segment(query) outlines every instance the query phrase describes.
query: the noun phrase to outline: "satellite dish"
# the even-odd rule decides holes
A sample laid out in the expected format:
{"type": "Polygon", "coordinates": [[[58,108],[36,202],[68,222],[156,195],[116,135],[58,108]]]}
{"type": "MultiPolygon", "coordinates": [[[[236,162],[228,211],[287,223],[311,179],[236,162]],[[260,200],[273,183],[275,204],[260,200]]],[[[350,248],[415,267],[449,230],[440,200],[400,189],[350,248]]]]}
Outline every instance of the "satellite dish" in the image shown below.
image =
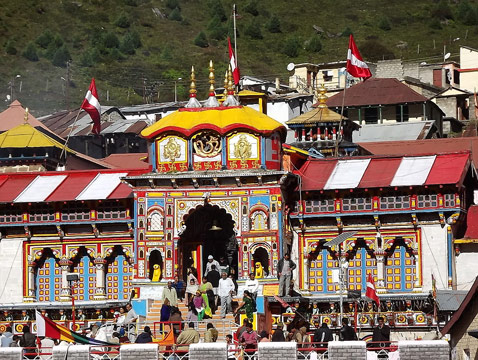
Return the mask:
{"type": "Polygon", "coordinates": [[[295,64],[293,63],[289,63],[287,66],[287,70],[289,71],[293,71],[295,68],[295,64]]]}
{"type": "Polygon", "coordinates": [[[444,56],[444,60],[447,60],[451,55],[451,53],[446,53],[444,56]]]}
{"type": "Polygon", "coordinates": [[[427,65],[427,62],[421,62],[420,65],[423,65],[421,66],[426,65],[427,65]]]}
{"type": "Polygon", "coordinates": [[[6,99],[9,101],[11,98],[12,97],[8,94],[6,95],[6,99]]]}

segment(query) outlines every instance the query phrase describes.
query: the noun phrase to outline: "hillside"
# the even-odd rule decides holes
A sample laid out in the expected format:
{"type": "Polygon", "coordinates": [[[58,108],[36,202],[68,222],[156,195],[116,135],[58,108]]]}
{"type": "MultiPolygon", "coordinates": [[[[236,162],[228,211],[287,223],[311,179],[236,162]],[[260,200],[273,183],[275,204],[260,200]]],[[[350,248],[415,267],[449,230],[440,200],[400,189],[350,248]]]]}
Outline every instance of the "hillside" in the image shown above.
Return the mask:
{"type": "MultiPolygon", "coordinates": [[[[0,85],[1,110],[8,104],[6,96],[11,94],[38,115],[66,108],[68,99],[71,108],[79,107],[92,76],[96,77],[102,105],[125,105],[156,101],[169,101],[174,99],[174,81],[181,78],[177,83],[179,100],[187,97],[189,72],[192,64],[196,67],[200,98],[205,98],[207,91],[207,64],[210,58],[215,62],[217,84],[221,87],[228,58],[226,36],[232,33],[232,0],[61,0],[57,1],[35,0],[3,0],[0,15],[0,85]],[[66,88],[68,73],[71,79],[70,88],[66,88]],[[68,69],[66,62],[69,57],[72,61],[68,69]],[[197,36],[202,30],[206,39],[197,36]]],[[[248,0],[237,1],[238,59],[242,74],[271,79],[278,77],[285,83],[288,77],[286,69],[288,63],[337,61],[345,58],[348,44],[348,33],[353,32],[363,56],[368,61],[397,57],[432,62],[442,59],[444,46],[456,61],[460,44],[475,47],[478,42],[478,15],[476,2],[443,0],[401,1],[366,0],[359,2],[348,0],[293,0],[248,0]]]]}

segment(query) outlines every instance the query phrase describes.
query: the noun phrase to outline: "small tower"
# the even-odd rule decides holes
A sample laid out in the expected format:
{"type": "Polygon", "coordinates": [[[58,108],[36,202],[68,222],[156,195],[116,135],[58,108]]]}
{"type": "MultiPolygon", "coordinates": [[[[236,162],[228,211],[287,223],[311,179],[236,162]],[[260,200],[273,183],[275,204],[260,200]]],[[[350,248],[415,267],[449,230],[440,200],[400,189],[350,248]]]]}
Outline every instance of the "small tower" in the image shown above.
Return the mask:
{"type": "Polygon", "coordinates": [[[209,91],[209,96],[205,104],[205,107],[219,107],[220,105],[216,97],[215,92],[215,86],[214,88],[215,80],[214,69],[212,60],[210,60],[209,69],[209,82],[210,86],[209,91]]]}

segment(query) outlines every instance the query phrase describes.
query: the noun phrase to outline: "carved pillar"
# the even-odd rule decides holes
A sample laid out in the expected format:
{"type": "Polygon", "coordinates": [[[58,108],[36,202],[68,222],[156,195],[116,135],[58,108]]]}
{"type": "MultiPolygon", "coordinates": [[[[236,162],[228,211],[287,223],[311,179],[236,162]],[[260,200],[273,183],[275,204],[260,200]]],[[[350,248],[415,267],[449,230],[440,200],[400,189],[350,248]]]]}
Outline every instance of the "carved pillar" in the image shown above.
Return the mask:
{"type": "Polygon", "coordinates": [[[26,295],[24,298],[24,302],[32,302],[36,301],[35,286],[35,269],[36,265],[37,265],[35,261],[32,261],[30,256],[28,256],[28,277],[27,284],[26,295]]]}
{"type": "Polygon", "coordinates": [[[70,260],[65,257],[61,257],[63,258],[59,261],[60,268],[61,266],[61,271],[62,279],[61,284],[60,301],[71,301],[71,290],[69,284],[67,280],[67,274],[69,273],[70,267],[72,263],[70,260]]]}
{"type": "Polygon", "coordinates": [[[96,300],[106,300],[105,281],[105,270],[106,260],[103,258],[99,257],[94,260],[94,262],[96,269],[96,286],[94,298],[96,300]]]}
{"type": "Polygon", "coordinates": [[[376,289],[378,293],[385,293],[386,291],[385,280],[385,256],[386,254],[384,250],[380,249],[375,251],[376,260],[377,272],[377,278],[376,289]]]}

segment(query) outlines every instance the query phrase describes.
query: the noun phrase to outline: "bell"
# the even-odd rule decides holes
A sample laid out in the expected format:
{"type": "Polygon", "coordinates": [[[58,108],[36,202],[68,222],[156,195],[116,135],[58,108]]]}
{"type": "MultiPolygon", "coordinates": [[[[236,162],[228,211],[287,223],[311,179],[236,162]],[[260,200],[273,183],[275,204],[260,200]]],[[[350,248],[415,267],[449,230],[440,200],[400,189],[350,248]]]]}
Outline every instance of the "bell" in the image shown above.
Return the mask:
{"type": "Polygon", "coordinates": [[[218,226],[217,221],[218,220],[213,220],[213,223],[210,229],[208,230],[211,231],[218,231],[222,230],[222,228],[218,226]]]}

